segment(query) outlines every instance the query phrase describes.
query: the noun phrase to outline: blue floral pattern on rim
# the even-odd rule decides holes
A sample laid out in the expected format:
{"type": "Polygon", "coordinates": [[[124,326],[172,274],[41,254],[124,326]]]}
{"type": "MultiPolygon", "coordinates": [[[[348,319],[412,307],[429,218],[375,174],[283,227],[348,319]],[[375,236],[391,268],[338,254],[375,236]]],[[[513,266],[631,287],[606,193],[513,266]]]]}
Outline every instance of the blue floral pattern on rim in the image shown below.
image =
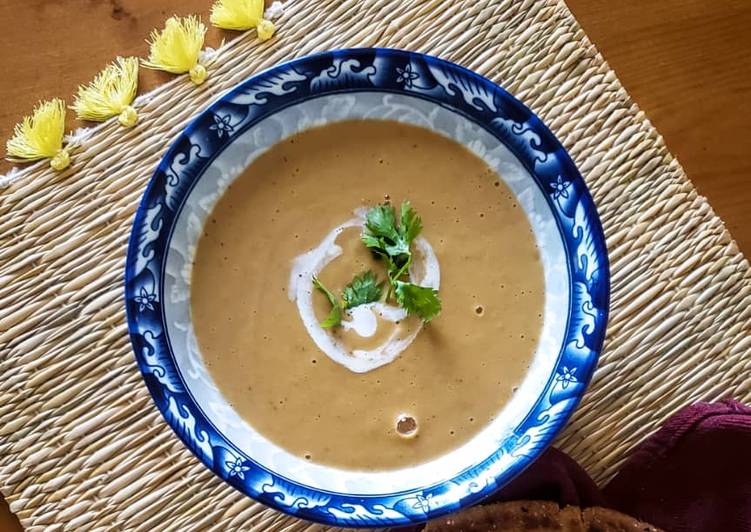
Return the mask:
{"type": "Polygon", "coordinates": [[[422,54],[390,49],[353,49],[328,52],[306,57],[266,70],[239,85],[207,109],[178,137],[157,168],[138,209],[130,239],[126,265],[125,292],[128,326],[138,365],[156,405],[175,432],[206,466],[235,488],[261,502],[299,518],[339,526],[384,527],[418,523],[470,505],[491,494],[524,469],[548,445],[576,407],[593,372],[604,340],[609,301],[609,273],[605,241],[594,204],[576,167],[560,143],[536,116],[502,88],[470,71],[446,61],[422,54]],[[410,94],[448,108],[477,123],[501,141],[522,163],[547,197],[565,247],[571,292],[565,339],[543,394],[509,438],[501,443],[495,453],[450,480],[404,492],[366,495],[327,492],[288,480],[263,467],[244,454],[208,421],[185,387],[167,337],[162,306],[163,267],[173,224],[188,193],[213,160],[232,140],[259,121],[281,109],[315,96],[356,91],[375,91],[410,94]]]}

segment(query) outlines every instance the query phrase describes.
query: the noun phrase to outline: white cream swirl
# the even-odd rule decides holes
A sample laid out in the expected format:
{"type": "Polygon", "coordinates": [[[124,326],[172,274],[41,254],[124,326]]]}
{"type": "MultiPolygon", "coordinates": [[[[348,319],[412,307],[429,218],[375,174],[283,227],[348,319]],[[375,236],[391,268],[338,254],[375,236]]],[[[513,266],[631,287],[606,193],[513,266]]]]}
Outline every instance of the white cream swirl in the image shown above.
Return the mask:
{"type": "MultiPolygon", "coordinates": [[[[399,331],[395,330],[383,343],[370,350],[356,349],[350,353],[331,333],[321,327],[314,311],[312,278],[317,275],[331,262],[342,254],[342,248],[336,244],[336,239],[345,229],[364,226],[364,211],[356,211],[356,216],[330,231],[317,247],[293,259],[290,275],[288,295],[291,301],[296,302],[300,316],[307,331],[316,344],[329,358],[356,373],[364,373],[389,363],[395,359],[411,344],[422,329],[422,323],[404,338],[398,338],[399,331]]],[[[341,327],[351,330],[362,337],[371,337],[377,332],[378,316],[389,322],[397,322],[407,317],[403,308],[381,302],[375,302],[347,310],[341,327]]],[[[432,247],[422,236],[414,240],[420,261],[410,267],[409,274],[411,282],[438,290],[440,283],[440,267],[432,247]]]]}

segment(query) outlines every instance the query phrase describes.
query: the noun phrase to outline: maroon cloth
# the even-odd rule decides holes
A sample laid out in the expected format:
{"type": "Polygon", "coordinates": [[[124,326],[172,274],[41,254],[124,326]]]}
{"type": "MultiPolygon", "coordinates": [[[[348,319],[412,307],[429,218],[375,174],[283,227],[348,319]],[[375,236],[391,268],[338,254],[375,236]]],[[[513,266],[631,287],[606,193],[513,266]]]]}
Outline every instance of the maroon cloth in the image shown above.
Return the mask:
{"type": "Polygon", "coordinates": [[[614,479],[605,487],[604,493],[611,507],[660,527],[670,532],[719,531],[751,531],[751,408],[729,400],[718,403],[698,403],[683,409],[670,418],[660,430],[636,449],[614,479]]]}
{"type": "Polygon", "coordinates": [[[563,505],[592,506],[605,506],[640,519],[670,532],[751,532],[751,408],[728,400],[717,403],[698,403],[683,409],[670,418],[660,430],[636,448],[613,480],[601,492],[579,464],[560,451],[550,448],[523,473],[489,500],[545,500],[556,501],[563,505]]]}
{"type": "Polygon", "coordinates": [[[487,503],[520,500],[531,500],[554,501],[562,505],[569,505],[582,507],[597,506],[605,506],[606,502],[602,493],[594,482],[584,470],[571,458],[563,452],[550,447],[520,475],[495,494],[486,500],[487,503]]]}

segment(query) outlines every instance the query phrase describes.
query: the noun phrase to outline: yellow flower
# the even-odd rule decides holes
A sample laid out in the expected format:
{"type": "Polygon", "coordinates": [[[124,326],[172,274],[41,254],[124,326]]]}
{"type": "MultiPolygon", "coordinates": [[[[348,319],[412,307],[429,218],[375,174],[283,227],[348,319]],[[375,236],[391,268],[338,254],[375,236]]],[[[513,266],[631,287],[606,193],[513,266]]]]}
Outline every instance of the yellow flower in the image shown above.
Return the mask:
{"type": "Polygon", "coordinates": [[[264,6],[264,0],[218,0],[212,5],[210,19],[211,23],[219,28],[242,31],[251,29],[256,27],[262,21],[264,6]]]}
{"type": "Polygon", "coordinates": [[[256,28],[259,39],[263,41],[268,40],[275,33],[275,27],[272,21],[263,19],[264,9],[264,0],[217,0],[212,7],[210,18],[211,23],[215,26],[224,29],[242,31],[256,28]]]}
{"type": "Polygon", "coordinates": [[[14,127],[13,136],[6,142],[6,148],[9,160],[16,162],[25,161],[34,161],[46,158],[50,158],[50,165],[56,170],[62,170],[70,164],[70,158],[68,149],[62,147],[63,141],[66,111],[64,101],[56,98],[50,101],[40,102],[34,110],[31,117],[26,117],[14,127]]]}
{"type": "Polygon", "coordinates": [[[199,63],[199,56],[204,43],[206,27],[195,14],[182,18],[176,16],[170,17],[165,24],[165,28],[160,32],[154,29],[150,36],[150,51],[148,60],[142,62],[143,66],[153,69],[163,70],[174,74],[189,73],[190,79],[196,84],[202,84],[207,75],[206,68],[199,63]]]}
{"type": "Polygon", "coordinates": [[[116,62],[109,65],[95,77],[93,81],[87,86],[79,86],[78,94],[71,108],[77,113],[78,118],[83,120],[100,121],[119,115],[118,121],[124,126],[130,127],[136,124],[138,117],[136,112],[131,105],[136,95],[138,80],[138,59],[134,57],[125,58],[117,57],[116,62]]]}

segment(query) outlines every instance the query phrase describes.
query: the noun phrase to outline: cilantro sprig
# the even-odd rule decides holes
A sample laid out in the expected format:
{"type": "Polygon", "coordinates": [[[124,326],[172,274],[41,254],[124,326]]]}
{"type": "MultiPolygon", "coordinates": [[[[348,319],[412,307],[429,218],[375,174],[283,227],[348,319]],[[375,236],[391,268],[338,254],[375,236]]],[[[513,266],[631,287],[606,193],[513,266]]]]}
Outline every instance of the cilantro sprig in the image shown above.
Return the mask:
{"type": "Polygon", "coordinates": [[[369,270],[355,276],[349,284],[345,286],[342,292],[342,297],[345,309],[350,309],[360,305],[366,304],[380,300],[382,296],[384,286],[384,282],[379,282],[375,274],[369,270]]]}
{"type": "Polygon", "coordinates": [[[417,315],[427,322],[439,314],[441,309],[441,301],[436,290],[416,285],[404,280],[408,275],[408,271],[413,259],[411,245],[422,230],[422,220],[407,200],[401,204],[399,224],[397,223],[395,209],[389,204],[384,204],[371,208],[366,215],[365,229],[361,236],[362,242],[385,261],[390,285],[387,300],[394,292],[398,304],[410,314],[417,315]]]}
{"type": "Polygon", "coordinates": [[[354,277],[352,281],[343,288],[342,292],[341,301],[327,288],[323,284],[317,277],[313,277],[313,283],[314,287],[323,293],[331,304],[332,308],[327,318],[319,324],[324,328],[330,328],[340,325],[344,311],[355,307],[361,305],[379,301],[383,295],[384,282],[379,282],[376,276],[372,271],[368,270],[354,277]]]}
{"type": "MultiPolygon", "coordinates": [[[[412,243],[422,230],[422,220],[407,200],[401,204],[398,222],[394,207],[389,204],[381,204],[370,209],[366,215],[365,226],[361,236],[362,243],[384,261],[389,285],[386,296],[387,300],[394,296],[397,303],[411,315],[416,315],[426,322],[430,321],[441,312],[441,301],[436,289],[412,284],[408,279],[409,267],[413,262],[412,243]]],[[[316,278],[312,278],[314,286],[326,296],[332,306],[332,310],[320,326],[328,328],[340,325],[344,310],[380,300],[382,296],[385,282],[379,282],[375,274],[369,270],[358,275],[342,290],[342,302],[316,278]]]]}

